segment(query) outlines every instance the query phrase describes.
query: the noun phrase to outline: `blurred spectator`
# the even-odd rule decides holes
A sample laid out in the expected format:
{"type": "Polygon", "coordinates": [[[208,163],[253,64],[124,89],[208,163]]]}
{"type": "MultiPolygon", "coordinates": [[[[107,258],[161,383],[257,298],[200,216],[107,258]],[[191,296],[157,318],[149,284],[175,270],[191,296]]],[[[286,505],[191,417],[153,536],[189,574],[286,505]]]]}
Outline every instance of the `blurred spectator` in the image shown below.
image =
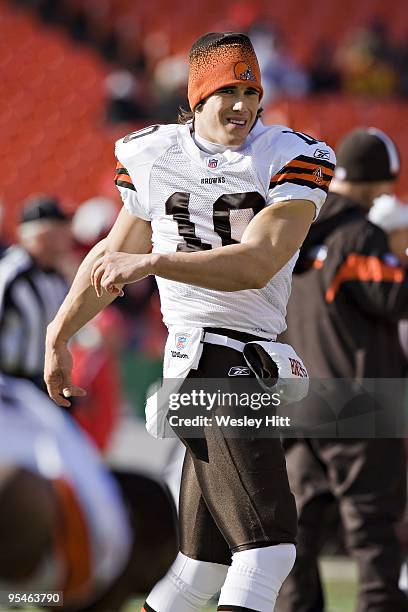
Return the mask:
{"type": "MultiPolygon", "coordinates": [[[[389,256],[389,263],[396,265],[401,265],[408,269],[408,205],[401,202],[394,196],[385,195],[376,199],[373,206],[368,213],[368,219],[383,230],[387,235],[388,243],[390,251],[389,256]]],[[[402,348],[408,363],[408,320],[402,320],[399,324],[399,335],[402,348]]],[[[408,550],[408,535],[405,533],[406,545],[408,550]]]]}
{"type": "MultiPolygon", "coordinates": [[[[112,0],[54,0],[13,0],[18,4],[35,8],[44,21],[66,27],[75,40],[93,44],[105,59],[115,62],[120,68],[112,80],[108,76],[109,104],[107,117],[111,122],[151,119],[167,122],[175,120],[171,108],[186,107],[185,88],[185,67],[179,56],[171,54],[175,43],[171,40],[170,26],[164,21],[158,21],[153,30],[144,28],[144,15],[130,1],[121,3],[120,11],[112,0]],[[132,86],[125,85],[124,73],[120,76],[121,70],[129,72],[127,80],[134,79],[132,86]]],[[[262,7],[259,3],[231,2],[215,23],[215,29],[248,31],[258,55],[264,82],[264,105],[278,97],[302,97],[311,92],[321,93],[341,90],[353,94],[372,96],[408,95],[407,47],[404,41],[399,48],[391,39],[386,24],[380,19],[372,19],[363,27],[351,30],[336,50],[324,37],[323,29],[321,41],[313,54],[313,59],[307,69],[296,63],[286,46],[284,36],[271,22],[270,15],[262,13],[262,7]]]]}
{"type": "Polygon", "coordinates": [[[44,344],[47,324],[53,319],[67,292],[67,283],[64,276],[70,256],[71,240],[70,219],[61,209],[56,199],[45,195],[40,195],[29,199],[25,204],[18,229],[19,243],[8,248],[0,261],[0,276],[2,280],[0,296],[0,372],[29,379],[44,390],[43,374],[44,344]]]}
{"type": "Polygon", "coordinates": [[[107,105],[106,116],[107,120],[113,123],[128,122],[141,120],[147,116],[146,109],[141,101],[141,89],[138,81],[129,71],[123,70],[112,72],[112,73],[106,77],[105,83],[107,99],[107,105]]]}
{"type": "Polygon", "coordinates": [[[186,96],[188,71],[188,65],[185,56],[175,55],[161,59],[157,64],[153,75],[155,91],[156,105],[158,116],[161,121],[176,122],[176,110],[179,107],[188,108],[188,104],[186,96]]]}
{"type": "Polygon", "coordinates": [[[113,10],[111,18],[114,36],[117,40],[117,52],[114,58],[116,62],[127,70],[131,71],[138,79],[146,79],[146,86],[149,87],[149,83],[147,78],[148,72],[147,58],[144,47],[144,42],[146,35],[143,31],[137,8],[138,7],[129,2],[126,8],[125,5],[121,11],[113,10]]]}
{"type": "MultiPolygon", "coordinates": [[[[121,382],[119,365],[120,355],[125,339],[125,320],[115,305],[111,305],[89,322],[73,339],[72,352],[75,365],[73,372],[73,383],[87,389],[87,395],[76,400],[73,406],[72,415],[94,442],[100,451],[106,452],[115,429],[119,420],[122,401],[121,382]]],[[[73,234],[76,244],[79,264],[91,248],[108,233],[117,216],[117,208],[114,202],[108,198],[94,197],[80,205],[73,218],[72,225],[73,234]]]]}
{"type": "Polygon", "coordinates": [[[146,59],[148,70],[152,71],[157,63],[162,59],[167,57],[171,54],[170,47],[170,35],[163,27],[147,34],[144,38],[143,43],[143,48],[146,59]]]}
{"type": "Polygon", "coordinates": [[[296,63],[285,46],[283,35],[276,29],[264,23],[254,23],[248,32],[259,60],[262,76],[264,91],[264,104],[280,96],[299,97],[306,95],[310,87],[308,73],[299,66],[296,63]]]}
{"type": "MultiPolygon", "coordinates": [[[[144,410],[146,388],[160,375],[163,349],[166,335],[165,328],[161,321],[160,308],[155,280],[150,276],[140,282],[128,285],[122,298],[117,300],[91,321],[75,338],[72,347],[75,362],[74,383],[81,387],[83,383],[88,391],[87,396],[75,402],[73,414],[101,450],[106,451],[119,418],[122,401],[131,405],[133,412],[142,414],[144,410]],[[136,380],[133,373],[136,367],[141,375],[136,380]],[[121,394],[120,379],[125,387],[121,394]]],[[[91,248],[108,233],[117,215],[117,206],[111,199],[97,196],[83,203],[76,212],[72,223],[79,263],[91,248]]]]}
{"type": "MultiPolygon", "coordinates": [[[[352,131],[340,143],[337,150],[337,166],[326,203],[304,242],[292,281],[292,293],[288,304],[286,341],[290,341],[305,363],[313,379],[345,379],[350,388],[361,379],[404,377],[407,364],[399,343],[398,320],[408,315],[408,273],[394,256],[390,258],[390,249],[385,232],[368,221],[366,216],[376,197],[393,191],[400,167],[398,152],[390,137],[378,130],[371,128],[352,131]]],[[[278,601],[277,612],[322,612],[325,606],[317,559],[328,536],[326,518],[329,506],[336,501],[340,513],[348,550],[358,565],[359,585],[357,609],[361,612],[403,612],[408,610],[408,600],[397,586],[403,554],[396,535],[396,524],[402,517],[406,501],[406,465],[403,439],[384,437],[383,430],[375,429],[377,437],[363,438],[354,430],[348,438],[309,438],[286,440],[286,456],[290,485],[296,499],[298,511],[298,540],[297,557],[293,570],[283,585],[278,601]]],[[[375,398],[361,394],[351,413],[372,409],[375,398]]],[[[393,408],[402,408],[403,397],[394,383],[393,408]]],[[[310,413],[315,408],[310,399],[310,413]]]]}
{"type": "MultiPolygon", "coordinates": [[[[395,258],[394,263],[408,268],[408,257],[407,253],[408,247],[408,205],[402,203],[396,196],[384,195],[375,200],[373,205],[368,214],[368,219],[383,230],[387,235],[390,252],[395,258]]],[[[391,257],[389,262],[392,263],[391,257]]]]}
{"type": "MultiPolygon", "coordinates": [[[[78,255],[78,263],[82,260],[90,249],[100,240],[105,237],[111,228],[118,214],[118,208],[114,201],[108,198],[97,196],[84,202],[77,210],[74,216],[72,224],[78,255]]],[[[150,276],[140,282],[128,285],[124,296],[109,307],[117,309],[132,320],[132,327],[138,339],[149,331],[135,323],[135,319],[145,312],[155,291],[155,282],[150,276]]],[[[132,337],[127,335],[128,344],[132,344],[132,337]]]]}
{"type": "Polygon", "coordinates": [[[400,77],[399,90],[400,93],[405,96],[408,96],[408,43],[404,43],[399,50],[398,59],[398,65],[400,77]]]}
{"type": "Polygon", "coordinates": [[[367,27],[370,34],[372,42],[372,47],[376,58],[389,64],[394,66],[399,54],[398,48],[395,45],[391,38],[386,25],[383,20],[373,18],[367,27]]]}
{"type": "Polygon", "coordinates": [[[80,260],[82,260],[90,249],[109,232],[118,214],[118,207],[113,200],[100,196],[96,196],[85,201],[78,207],[72,220],[72,232],[77,244],[76,245],[80,251],[80,260]]]}
{"type": "Polygon", "coordinates": [[[337,62],[342,74],[343,89],[348,93],[384,96],[393,94],[398,92],[398,79],[397,68],[391,60],[392,54],[385,38],[385,31],[373,25],[353,31],[337,51],[337,62]]]}
{"type": "MultiPolygon", "coordinates": [[[[368,217],[370,221],[382,229],[387,235],[389,247],[391,252],[389,256],[390,262],[396,265],[401,265],[408,269],[408,205],[401,202],[394,196],[385,195],[376,199],[373,206],[368,213],[368,217]],[[391,257],[395,258],[394,263],[391,257]]],[[[401,573],[400,586],[408,596],[408,568],[407,564],[408,548],[408,517],[406,513],[404,519],[398,526],[397,530],[398,536],[403,547],[405,556],[405,563],[401,573]]],[[[399,338],[403,352],[408,363],[408,320],[401,320],[399,323],[399,338]]],[[[408,441],[406,440],[406,449],[408,452],[408,441]]]]}
{"type": "Polygon", "coordinates": [[[314,60],[309,67],[310,79],[310,87],[312,93],[319,93],[334,92],[339,90],[341,86],[341,81],[339,71],[338,71],[334,61],[334,51],[332,47],[329,43],[323,42],[315,49],[313,56],[314,60]]]}
{"type": "Polygon", "coordinates": [[[73,381],[77,386],[87,389],[87,395],[81,398],[77,398],[73,405],[72,415],[93,441],[101,452],[107,452],[121,414],[122,398],[121,380],[119,364],[120,360],[120,351],[124,343],[125,331],[123,319],[115,308],[110,307],[98,315],[79,332],[75,336],[72,343],[72,353],[75,365],[73,372],[73,381]]]}

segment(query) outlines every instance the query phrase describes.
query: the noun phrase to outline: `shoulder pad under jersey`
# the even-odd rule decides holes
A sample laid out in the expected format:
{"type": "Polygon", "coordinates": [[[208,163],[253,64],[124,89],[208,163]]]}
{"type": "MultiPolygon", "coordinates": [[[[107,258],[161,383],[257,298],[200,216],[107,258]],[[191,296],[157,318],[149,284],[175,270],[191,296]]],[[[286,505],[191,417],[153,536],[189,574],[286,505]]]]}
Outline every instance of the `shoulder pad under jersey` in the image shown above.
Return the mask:
{"type": "Polygon", "coordinates": [[[273,170],[283,167],[289,161],[299,157],[306,157],[319,162],[326,162],[331,165],[335,164],[335,155],[331,148],[324,142],[320,141],[309,135],[304,133],[295,131],[283,125],[274,125],[270,126],[262,126],[263,128],[255,138],[253,144],[261,158],[267,159],[273,170]]]}
{"type": "Polygon", "coordinates": [[[115,154],[118,160],[127,168],[131,165],[134,167],[136,165],[153,164],[156,159],[170,147],[177,142],[177,135],[179,130],[182,126],[174,124],[168,125],[153,125],[131,133],[120,139],[116,143],[115,150],[115,154]]]}

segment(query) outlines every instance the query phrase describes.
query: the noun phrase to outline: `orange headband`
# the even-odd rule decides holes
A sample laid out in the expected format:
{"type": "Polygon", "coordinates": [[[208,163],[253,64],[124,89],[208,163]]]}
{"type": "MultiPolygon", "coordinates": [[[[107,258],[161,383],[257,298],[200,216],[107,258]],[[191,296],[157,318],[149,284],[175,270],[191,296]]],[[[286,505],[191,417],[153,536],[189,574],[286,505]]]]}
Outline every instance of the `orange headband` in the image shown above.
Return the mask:
{"type": "Polygon", "coordinates": [[[241,84],[245,83],[259,92],[261,98],[263,94],[263,89],[261,83],[261,76],[257,58],[249,38],[243,34],[235,33],[216,34],[206,34],[194,44],[190,52],[190,65],[188,85],[188,98],[191,109],[194,110],[198,103],[222,87],[241,84]]]}

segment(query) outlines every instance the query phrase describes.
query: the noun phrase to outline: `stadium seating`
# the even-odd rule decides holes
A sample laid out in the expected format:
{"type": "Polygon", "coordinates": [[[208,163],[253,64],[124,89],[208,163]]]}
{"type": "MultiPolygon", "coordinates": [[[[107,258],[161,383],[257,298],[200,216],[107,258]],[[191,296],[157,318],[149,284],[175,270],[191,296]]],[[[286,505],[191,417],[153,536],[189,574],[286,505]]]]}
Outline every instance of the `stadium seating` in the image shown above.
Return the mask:
{"type": "MultiPolygon", "coordinates": [[[[6,0],[0,0],[0,65],[2,85],[0,89],[0,125],[2,181],[0,191],[0,199],[11,213],[6,215],[6,234],[12,234],[22,200],[34,192],[46,191],[60,196],[68,207],[73,208],[85,199],[101,193],[112,196],[107,178],[114,166],[113,141],[123,133],[143,126],[133,125],[114,129],[105,123],[104,78],[111,68],[92,48],[72,41],[63,29],[44,25],[27,9],[16,9],[6,0]]],[[[74,0],[77,6],[86,7],[87,15],[102,31],[127,24],[129,30],[146,35],[161,31],[167,32],[171,52],[185,52],[193,40],[204,31],[220,28],[244,26],[256,19],[269,18],[280,27],[286,38],[288,47],[299,62],[307,64],[320,39],[329,39],[332,44],[338,41],[352,28],[365,23],[368,15],[380,17],[389,28],[394,40],[401,40],[405,30],[405,2],[396,0],[390,12],[383,0],[345,0],[341,3],[315,2],[300,10],[295,0],[279,3],[262,1],[247,3],[227,1],[221,5],[218,0],[192,0],[187,6],[168,0],[136,3],[131,0],[106,0],[102,5],[94,0],[74,0]]],[[[408,160],[408,125],[403,120],[406,104],[400,100],[354,99],[338,95],[294,100],[280,100],[265,112],[268,122],[286,123],[297,129],[324,138],[333,146],[344,132],[357,125],[374,125],[385,130],[396,139],[404,158],[408,160]]],[[[399,193],[408,195],[408,174],[400,180],[399,193]]],[[[141,45],[139,37],[134,35],[132,44],[141,45]]],[[[132,36],[128,35],[125,40],[132,41],[132,36]]]]}
{"type": "Polygon", "coordinates": [[[6,2],[0,2],[1,35],[0,40],[0,65],[2,80],[0,91],[0,138],[2,145],[0,156],[2,171],[0,199],[7,208],[5,233],[10,233],[15,224],[19,208],[23,199],[34,192],[48,192],[61,196],[67,205],[73,207],[85,199],[98,193],[100,177],[110,168],[115,168],[112,144],[117,135],[104,126],[104,79],[108,68],[93,50],[77,46],[60,31],[42,26],[29,12],[12,10],[6,2]]]}
{"type": "Polygon", "coordinates": [[[316,43],[327,39],[333,44],[338,43],[349,31],[366,24],[368,20],[378,19],[387,26],[394,41],[402,40],[406,33],[406,3],[402,0],[394,0],[391,12],[387,3],[382,0],[344,0],[340,2],[313,2],[300,9],[297,0],[286,0],[286,2],[271,2],[267,0],[226,0],[220,4],[219,0],[193,0],[188,3],[188,7],[183,3],[176,3],[172,0],[158,0],[148,3],[140,3],[133,0],[104,0],[103,11],[97,9],[98,1],[75,0],[75,4],[84,8],[89,18],[96,26],[104,19],[112,26],[116,19],[137,25],[139,31],[143,31],[144,35],[160,30],[167,32],[170,40],[171,52],[185,52],[196,38],[205,31],[212,31],[218,27],[228,28],[245,27],[258,18],[268,20],[278,26],[287,41],[292,54],[301,62],[308,63],[316,43]]]}

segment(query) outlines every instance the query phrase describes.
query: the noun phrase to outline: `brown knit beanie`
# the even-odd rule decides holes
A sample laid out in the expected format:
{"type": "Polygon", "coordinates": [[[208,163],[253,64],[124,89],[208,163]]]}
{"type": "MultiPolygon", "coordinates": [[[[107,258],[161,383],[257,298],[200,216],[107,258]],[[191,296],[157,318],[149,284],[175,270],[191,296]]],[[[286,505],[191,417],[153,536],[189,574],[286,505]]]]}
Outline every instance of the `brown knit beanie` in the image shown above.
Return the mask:
{"type": "Polygon", "coordinates": [[[188,98],[191,109],[194,110],[197,104],[220,88],[227,86],[241,84],[245,82],[259,92],[261,98],[263,94],[260,71],[256,55],[250,40],[245,34],[232,32],[224,33],[209,33],[201,37],[193,44],[189,56],[188,98]]]}

